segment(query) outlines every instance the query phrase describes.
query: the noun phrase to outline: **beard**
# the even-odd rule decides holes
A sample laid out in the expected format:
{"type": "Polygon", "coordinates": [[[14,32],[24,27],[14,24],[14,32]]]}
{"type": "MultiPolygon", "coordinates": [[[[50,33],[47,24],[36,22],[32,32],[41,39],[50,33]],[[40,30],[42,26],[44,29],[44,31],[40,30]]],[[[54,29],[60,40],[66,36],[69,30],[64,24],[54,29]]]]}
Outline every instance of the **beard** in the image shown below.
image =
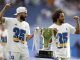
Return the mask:
{"type": "Polygon", "coordinates": [[[21,14],[20,19],[21,21],[25,21],[26,16],[22,16],[21,14]]]}
{"type": "Polygon", "coordinates": [[[64,19],[61,19],[60,22],[61,24],[64,23],[64,19]]]}

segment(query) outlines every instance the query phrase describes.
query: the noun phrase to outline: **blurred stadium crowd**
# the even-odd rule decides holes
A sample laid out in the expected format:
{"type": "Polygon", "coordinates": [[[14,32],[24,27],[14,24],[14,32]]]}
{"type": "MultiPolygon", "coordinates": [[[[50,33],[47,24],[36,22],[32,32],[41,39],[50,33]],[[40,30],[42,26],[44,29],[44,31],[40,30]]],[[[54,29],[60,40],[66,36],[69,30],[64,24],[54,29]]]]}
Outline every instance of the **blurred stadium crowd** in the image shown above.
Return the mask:
{"type": "Polygon", "coordinates": [[[42,4],[48,6],[48,7],[52,7],[53,9],[53,6],[57,4],[58,6],[58,4],[61,5],[62,5],[67,8],[76,10],[80,11],[80,0],[0,0],[0,5],[7,3],[12,3],[14,5],[22,5],[26,6],[30,4],[34,6],[37,6],[42,4]]]}

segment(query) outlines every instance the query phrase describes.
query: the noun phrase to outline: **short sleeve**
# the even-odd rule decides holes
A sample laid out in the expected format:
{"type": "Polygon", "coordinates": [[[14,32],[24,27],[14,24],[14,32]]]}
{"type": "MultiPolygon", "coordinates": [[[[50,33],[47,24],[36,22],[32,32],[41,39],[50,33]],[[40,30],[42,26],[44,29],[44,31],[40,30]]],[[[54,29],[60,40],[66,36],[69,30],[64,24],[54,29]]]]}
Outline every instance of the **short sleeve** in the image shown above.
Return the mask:
{"type": "Polygon", "coordinates": [[[72,34],[74,34],[76,30],[75,27],[74,27],[71,25],[67,23],[68,28],[69,27],[71,35],[72,34]]]}
{"type": "Polygon", "coordinates": [[[53,25],[52,25],[47,28],[53,28],[53,25]]]}
{"type": "Polygon", "coordinates": [[[29,35],[30,35],[30,27],[28,23],[26,23],[26,34],[29,35]]]}
{"type": "Polygon", "coordinates": [[[7,23],[11,21],[9,20],[13,19],[8,17],[3,17],[5,20],[5,24],[7,21],[7,23]]]}
{"type": "Polygon", "coordinates": [[[4,17],[3,17],[5,20],[5,24],[6,28],[15,22],[16,22],[16,18],[4,17]]]}

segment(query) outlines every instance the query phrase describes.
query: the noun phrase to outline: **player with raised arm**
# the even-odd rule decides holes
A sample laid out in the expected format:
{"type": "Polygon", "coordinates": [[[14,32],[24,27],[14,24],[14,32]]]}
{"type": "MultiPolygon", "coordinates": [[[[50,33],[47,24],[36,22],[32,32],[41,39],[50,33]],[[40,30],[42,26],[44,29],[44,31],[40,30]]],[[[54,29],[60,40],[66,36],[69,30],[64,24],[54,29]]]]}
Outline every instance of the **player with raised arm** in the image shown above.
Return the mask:
{"type": "Polygon", "coordinates": [[[0,22],[0,42],[2,47],[3,47],[2,51],[3,55],[3,60],[9,59],[6,57],[9,57],[8,50],[8,43],[7,45],[8,37],[8,32],[6,28],[5,29],[5,24],[2,22],[0,22]]]}
{"type": "Polygon", "coordinates": [[[10,6],[10,4],[6,4],[0,13],[0,21],[4,21],[4,22],[6,25],[6,27],[8,31],[8,39],[9,37],[8,41],[9,39],[8,43],[10,48],[9,51],[10,56],[9,59],[18,60],[29,60],[28,57],[29,59],[28,45],[27,47],[26,36],[27,38],[28,39],[32,38],[33,35],[30,35],[30,30],[29,23],[25,21],[25,19],[27,15],[27,9],[24,7],[18,7],[16,10],[16,14],[13,15],[16,15],[16,18],[4,17],[3,16],[5,12],[10,6]]]}
{"type": "Polygon", "coordinates": [[[78,35],[79,31],[79,21],[78,23],[79,17],[78,16],[74,16],[74,17],[76,24],[76,28],[68,23],[65,23],[65,19],[63,10],[59,9],[60,10],[55,10],[57,11],[53,14],[52,15],[53,24],[48,28],[54,28],[52,29],[56,28],[57,29],[57,33],[56,37],[54,41],[52,41],[52,46],[50,47],[54,47],[53,43],[54,45],[54,42],[56,42],[55,47],[56,45],[55,51],[54,49],[55,55],[57,58],[58,56],[58,60],[69,60],[70,58],[70,34],[73,34],[77,32],[78,35]]]}

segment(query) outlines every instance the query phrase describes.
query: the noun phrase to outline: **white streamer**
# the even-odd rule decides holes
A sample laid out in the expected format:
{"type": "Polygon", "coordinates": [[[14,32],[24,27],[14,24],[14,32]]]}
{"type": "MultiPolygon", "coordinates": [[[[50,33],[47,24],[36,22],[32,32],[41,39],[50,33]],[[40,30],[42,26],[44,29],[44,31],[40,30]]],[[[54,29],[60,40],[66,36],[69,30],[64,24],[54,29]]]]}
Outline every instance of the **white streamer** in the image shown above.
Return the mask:
{"type": "Polygon", "coordinates": [[[40,47],[40,29],[38,28],[39,29],[35,29],[34,34],[33,41],[33,45],[32,52],[34,49],[35,47],[35,49],[38,54],[40,47]]]}

